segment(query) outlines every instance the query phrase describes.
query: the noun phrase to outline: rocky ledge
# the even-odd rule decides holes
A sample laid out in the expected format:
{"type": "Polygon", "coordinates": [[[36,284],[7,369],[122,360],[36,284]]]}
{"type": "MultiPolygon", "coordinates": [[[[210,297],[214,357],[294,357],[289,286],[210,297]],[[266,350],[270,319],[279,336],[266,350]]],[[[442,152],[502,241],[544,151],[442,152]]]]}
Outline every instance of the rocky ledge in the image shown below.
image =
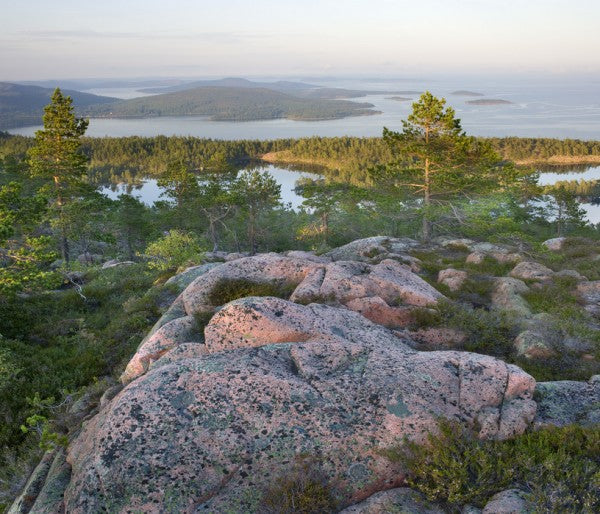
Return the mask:
{"type": "MultiPolygon", "coordinates": [[[[171,281],[183,290],[135,353],[121,378],[122,385],[106,391],[95,413],[71,439],[68,449],[45,457],[11,512],[221,512],[242,513],[261,512],[261,496],[275,478],[288,474],[298,456],[317,457],[343,512],[381,512],[382,501],[394,501],[401,506],[417,497],[401,487],[405,471],[385,458],[385,450],[410,440],[420,443],[443,417],[475,430],[482,439],[506,439],[522,433],[528,428],[585,419],[596,422],[600,381],[538,383],[518,367],[495,358],[462,351],[418,351],[419,345],[405,329],[415,310],[433,306],[445,297],[416,273],[420,263],[408,253],[417,243],[406,239],[372,238],[358,241],[320,257],[304,252],[237,257],[222,263],[210,263],[187,270],[171,281]],[[285,299],[272,296],[247,296],[221,304],[232,287],[259,285],[266,291],[285,291],[285,299]],[[587,399],[578,407],[567,400],[573,390],[587,399]]],[[[554,272],[520,264],[514,273],[499,282],[496,294],[498,304],[519,304],[527,276],[543,280],[554,272]]],[[[465,281],[466,275],[447,272],[440,279],[465,281]]],[[[508,251],[496,252],[500,259],[521,260],[508,251]]],[[[489,253],[498,249],[480,246],[469,250],[489,253]]],[[[438,512],[422,506],[407,512],[438,512]]]]}

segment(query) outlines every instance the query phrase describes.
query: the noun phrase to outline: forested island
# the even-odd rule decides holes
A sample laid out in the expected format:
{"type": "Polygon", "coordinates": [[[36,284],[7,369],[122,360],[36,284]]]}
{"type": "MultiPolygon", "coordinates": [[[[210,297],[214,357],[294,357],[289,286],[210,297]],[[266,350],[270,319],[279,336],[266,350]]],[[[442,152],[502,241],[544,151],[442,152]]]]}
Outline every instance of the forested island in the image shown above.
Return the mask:
{"type": "MultiPolygon", "coordinates": [[[[395,506],[426,505],[445,513],[487,508],[503,499],[523,512],[598,512],[600,359],[600,226],[586,222],[578,197],[596,195],[598,183],[542,186],[530,162],[600,161],[599,141],[513,138],[476,138],[464,133],[453,109],[427,91],[415,103],[400,132],[383,128],[382,136],[229,141],[181,137],[86,138],[88,121],[77,116],[71,98],[55,90],[45,111],[42,129],[31,138],[0,132],[0,311],[0,512],[11,508],[24,512],[87,512],[201,508],[209,512],[338,513],[350,508],[366,512],[379,497],[395,506]],[[281,201],[281,186],[261,166],[266,162],[294,164],[317,173],[296,183],[303,204],[295,210],[281,201]],[[127,193],[112,200],[99,191],[106,182],[133,182],[153,176],[164,193],[152,207],[127,193]]],[[[124,102],[127,113],[174,108],[188,93],[184,91],[124,102]]],[[[287,114],[301,107],[302,99],[270,90],[239,88],[230,94],[289,102],[287,114]]],[[[203,87],[189,108],[220,109],[211,87],[203,87]]]]}
{"type": "Polygon", "coordinates": [[[170,116],[207,116],[216,121],[242,121],[283,118],[298,120],[318,120],[377,114],[371,103],[359,103],[340,100],[332,100],[303,98],[263,88],[205,87],[200,87],[195,89],[121,101],[88,108],[86,113],[93,117],[112,117],[116,118],[170,116]]]}

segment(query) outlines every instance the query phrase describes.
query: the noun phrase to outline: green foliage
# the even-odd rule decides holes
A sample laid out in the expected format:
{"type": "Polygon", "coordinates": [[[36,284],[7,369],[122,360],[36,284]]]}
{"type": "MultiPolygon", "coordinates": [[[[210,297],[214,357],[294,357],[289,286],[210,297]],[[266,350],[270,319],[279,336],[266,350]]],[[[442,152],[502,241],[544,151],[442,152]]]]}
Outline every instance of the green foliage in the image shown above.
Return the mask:
{"type": "Polygon", "coordinates": [[[318,461],[310,456],[298,456],[291,470],[283,476],[276,477],[272,484],[262,493],[260,512],[267,514],[327,514],[337,512],[337,502],[334,496],[330,485],[318,461]]]}
{"type": "Polygon", "coordinates": [[[262,172],[256,170],[241,172],[231,186],[230,190],[233,201],[240,209],[246,219],[247,237],[251,253],[256,253],[258,246],[258,219],[261,214],[280,205],[281,193],[281,187],[271,175],[268,171],[262,172]]]}
{"type": "Polygon", "coordinates": [[[0,446],[0,470],[32,453],[33,438],[43,434],[46,426],[47,443],[53,442],[52,433],[60,433],[54,428],[54,418],[58,411],[44,404],[42,399],[55,398],[63,400],[65,390],[74,391],[94,382],[96,377],[118,373],[144,336],[160,315],[161,309],[174,298],[173,294],[152,286],[157,274],[150,272],[144,264],[88,272],[82,291],[85,300],[72,289],[54,293],[48,292],[20,298],[5,298],[0,301],[0,316],[3,320],[3,336],[0,340],[0,446]],[[20,425],[26,426],[28,433],[21,432],[20,425]],[[48,421],[47,426],[43,419],[34,416],[44,416],[48,421]]]}
{"type": "Polygon", "coordinates": [[[288,299],[297,285],[282,281],[274,282],[257,282],[247,279],[241,278],[239,279],[223,279],[217,282],[213,288],[208,298],[211,304],[216,306],[225,304],[236,299],[252,296],[270,296],[288,299]]]}
{"type": "Polygon", "coordinates": [[[60,234],[62,256],[65,261],[69,262],[68,225],[72,219],[64,208],[81,196],[85,189],[84,179],[87,168],[87,158],[81,151],[81,138],[87,129],[88,121],[83,119],[76,118],[71,98],[63,95],[58,87],[52,96],[50,104],[45,107],[43,119],[44,129],[36,132],[34,146],[28,150],[28,163],[31,174],[40,178],[47,182],[44,193],[53,198],[50,211],[54,213],[54,223],[60,234]]]}
{"type": "Polygon", "coordinates": [[[145,254],[153,259],[147,265],[152,269],[162,271],[175,270],[181,266],[187,264],[191,265],[200,261],[202,254],[202,245],[198,237],[191,233],[187,233],[179,230],[171,230],[168,234],[150,244],[145,250],[145,254]]]}
{"type": "Polygon", "coordinates": [[[512,351],[513,341],[519,331],[514,319],[503,311],[489,311],[482,308],[474,308],[470,306],[445,300],[439,302],[437,306],[432,309],[422,309],[416,312],[416,323],[418,327],[426,327],[437,326],[453,328],[463,333],[467,336],[464,346],[465,350],[508,358],[512,351]]]}
{"type": "Polygon", "coordinates": [[[408,485],[424,493],[428,499],[447,503],[453,506],[468,504],[483,506],[490,497],[499,491],[514,487],[526,491],[537,512],[597,512],[600,508],[600,429],[575,426],[545,428],[534,432],[528,432],[511,440],[503,441],[482,441],[456,423],[442,420],[439,425],[439,433],[428,435],[428,444],[421,446],[407,441],[404,446],[390,449],[384,453],[390,460],[404,464],[408,471],[408,485]]]}
{"type": "Polygon", "coordinates": [[[375,167],[372,171],[372,177],[384,187],[410,191],[422,200],[423,239],[428,240],[431,235],[434,200],[438,203],[466,192],[471,194],[484,191],[497,190],[513,183],[516,177],[513,167],[501,162],[489,144],[475,138],[466,136],[452,108],[445,107],[446,101],[435,97],[429,92],[425,92],[413,105],[411,114],[403,122],[403,132],[393,132],[384,127],[383,140],[390,147],[393,158],[391,163],[375,167]]]}

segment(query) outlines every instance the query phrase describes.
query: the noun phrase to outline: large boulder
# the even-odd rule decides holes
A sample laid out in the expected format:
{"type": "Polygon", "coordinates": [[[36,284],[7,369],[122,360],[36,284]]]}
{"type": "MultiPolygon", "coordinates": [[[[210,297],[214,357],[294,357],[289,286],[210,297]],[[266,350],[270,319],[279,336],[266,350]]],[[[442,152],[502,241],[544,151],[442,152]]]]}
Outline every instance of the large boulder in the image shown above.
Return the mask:
{"type": "Polygon", "coordinates": [[[402,471],[384,457],[380,450],[401,444],[405,438],[422,443],[429,431],[435,431],[440,416],[477,429],[481,438],[503,439],[523,432],[534,417],[536,407],[532,397],[535,381],[520,369],[491,357],[461,352],[416,352],[391,332],[346,309],[323,305],[301,305],[275,298],[247,298],[227,304],[208,322],[204,344],[179,345],[154,362],[148,371],[129,384],[89,422],[69,448],[68,459],[73,471],[64,495],[66,512],[129,511],[159,511],[260,512],[260,496],[276,477],[285,475],[297,454],[309,454],[318,457],[342,507],[361,500],[379,490],[401,484],[402,471]]]}

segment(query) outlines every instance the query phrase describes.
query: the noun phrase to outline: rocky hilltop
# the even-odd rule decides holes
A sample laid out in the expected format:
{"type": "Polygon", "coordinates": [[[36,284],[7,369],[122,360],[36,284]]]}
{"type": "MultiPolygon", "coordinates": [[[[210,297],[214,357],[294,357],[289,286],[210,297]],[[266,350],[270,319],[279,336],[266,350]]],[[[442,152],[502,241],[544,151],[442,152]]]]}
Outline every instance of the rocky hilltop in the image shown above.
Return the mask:
{"type": "MultiPolygon", "coordinates": [[[[269,512],[262,502],[263,493],[276,479],[290,473],[299,458],[317,459],[323,474],[327,476],[340,511],[351,513],[408,512],[444,512],[404,485],[406,470],[386,456],[386,450],[412,442],[423,444],[442,418],[475,431],[480,439],[503,440],[546,425],[591,424],[600,421],[600,376],[584,381],[537,382],[518,366],[493,356],[469,352],[469,334],[463,329],[438,323],[420,327],[419,319],[469,298],[476,304],[485,295],[489,311],[510,312],[516,329],[512,354],[527,363],[568,353],[570,360],[594,364],[586,341],[551,331],[552,315],[536,313],[526,295],[565,278],[580,301],[579,308],[595,317],[600,310],[600,285],[571,270],[554,270],[530,259],[518,248],[464,240],[442,239],[425,247],[413,240],[378,237],[356,241],[321,256],[299,251],[253,255],[207,253],[206,262],[169,279],[180,293],[141,344],[121,376],[121,383],[78,405],[84,424],[71,435],[68,448],[47,453],[10,512],[197,512],[232,513],[269,512]],[[508,273],[482,277],[476,266],[488,266],[491,261],[508,273]],[[430,256],[435,254],[437,263],[450,261],[464,265],[437,270],[432,280],[430,256]],[[489,285],[485,293],[468,288],[478,281],[489,285]]],[[[491,498],[483,512],[520,512],[527,507],[520,491],[510,490],[491,498]]],[[[562,239],[546,242],[548,253],[561,251],[562,239]]]]}

